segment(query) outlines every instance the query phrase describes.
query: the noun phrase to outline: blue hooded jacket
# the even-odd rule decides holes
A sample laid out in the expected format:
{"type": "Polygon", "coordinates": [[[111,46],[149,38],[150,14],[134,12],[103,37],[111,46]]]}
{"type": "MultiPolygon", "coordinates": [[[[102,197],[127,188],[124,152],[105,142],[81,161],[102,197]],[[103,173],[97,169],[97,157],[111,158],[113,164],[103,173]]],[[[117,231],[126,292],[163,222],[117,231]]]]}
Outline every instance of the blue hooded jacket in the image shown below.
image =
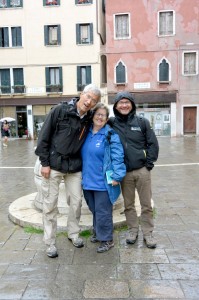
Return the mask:
{"type": "Polygon", "coordinates": [[[112,204],[117,200],[120,194],[121,190],[120,185],[113,186],[107,183],[106,175],[106,171],[111,170],[112,172],[111,178],[116,181],[121,182],[123,178],[126,174],[126,168],[124,162],[124,154],[123,147],[120,140],[119,135],[108,125],[102,128],[97,133],[93,135],[91,127],[81,150],[83,163],[82,176],[82,183],[83,189],[87,190],[108,191],[109,197],[112,204]]]}

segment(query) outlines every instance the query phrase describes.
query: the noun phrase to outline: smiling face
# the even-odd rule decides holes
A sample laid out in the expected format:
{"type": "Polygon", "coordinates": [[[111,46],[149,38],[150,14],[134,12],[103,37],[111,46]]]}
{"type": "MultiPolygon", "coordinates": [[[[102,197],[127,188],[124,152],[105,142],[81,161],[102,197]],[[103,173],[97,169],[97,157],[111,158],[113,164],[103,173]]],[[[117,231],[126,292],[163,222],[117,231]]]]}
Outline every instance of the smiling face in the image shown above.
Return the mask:
{"type": "Polygon", "coordinates": [[[79,114],[82,115],[89,111],[90,109],[94,108],[97,103],[99,102],[100,98],[99,96],[94,94],[93,92],[89,91],[87,92],[85,92],[81,93],[79,101],[77,103],[77,109],[79,110],[79,114]]]}
{"type": "Polygon", "coordinates": [[[104,126],[106,123],[108,119],[107,113],[106,109],[102,108],[98,108],[100,109],[97,109],[93,117],[93,122],[94,128],[98,128],[99,129],[103,127],[104,127],[104,126]]]}
{"type": "Polygon", "coordinates": [[[124,115],[128,115],[131,111],[133,107],[131,101],[125,98],[121,99],[121,100],[117,102],[116,107],[115,107],[120,114],[124,115]]]}

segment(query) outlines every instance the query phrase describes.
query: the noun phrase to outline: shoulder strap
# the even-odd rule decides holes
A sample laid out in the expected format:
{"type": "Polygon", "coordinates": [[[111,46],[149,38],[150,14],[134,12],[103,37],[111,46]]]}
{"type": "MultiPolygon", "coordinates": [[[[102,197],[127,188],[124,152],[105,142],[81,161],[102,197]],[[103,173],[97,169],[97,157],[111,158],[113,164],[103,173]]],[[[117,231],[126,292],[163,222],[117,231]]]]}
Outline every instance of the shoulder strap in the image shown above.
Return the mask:
{"type": "Polygon", "coordinates": [[[110,145],[111,137],[112,133],[109,131],[108,130],[107,140],[110,145]]]}
{"type": "Polygon", "coordinates": [[[136,115],[139,127],[140,127],[143,135],[145,136],[146,134],[146,125],[145,121],[143,117],[140,117],[136,115]]]}
{"type": "Polygon", "coordinates": [[[108,124],[112,127],[114,123],[115,119],[115,117],[110,117],[108,120],[108,124]]]}

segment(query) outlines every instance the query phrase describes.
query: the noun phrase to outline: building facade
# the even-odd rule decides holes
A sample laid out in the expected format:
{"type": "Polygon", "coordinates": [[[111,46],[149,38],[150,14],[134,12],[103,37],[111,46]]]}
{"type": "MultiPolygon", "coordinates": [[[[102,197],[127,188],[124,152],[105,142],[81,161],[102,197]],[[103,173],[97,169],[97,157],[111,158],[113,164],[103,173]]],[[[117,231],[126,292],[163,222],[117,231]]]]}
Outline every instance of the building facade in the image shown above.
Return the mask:
{"type": "MultiPolygon", "coordinates": [[[[104,8],[103,1],[85,0],[39,0],[35,1],[25,0],[0,0],[0,118],[7,117],[13,117],[16,121],[11,123],[11,132],[12,136],[22,137],[28,132],[30,138],[36,137],[43,121],[46,115],[53,105],[71,98],[80,94],[86,84],[93,83],[100,87],[101,85],[101,64],[100,49],[105,40],[104,17],[104,8]]],[[[102,89],[106,96],[106,85],[102,89]]],[[[107,101],[104,95],[102,101],[107,101]]]]}
{"type": "Polygon", "coordinates": [[[198,56],[199,48],[199,0],[143,0],[135,1],[127,0],[122,2],[119,0],[113,1],[106,1],[106,48],[105,52],[107,67],[107,83],[108,99],[110,106],[116,93],[121,90],[127,90],[133,93],[137,108],[137,114],[148,118],[155,131],[156,135],[162,135],[177,136],[189,134],[199,134],[199,77],[198,68],[199,60],[198,56]]]}

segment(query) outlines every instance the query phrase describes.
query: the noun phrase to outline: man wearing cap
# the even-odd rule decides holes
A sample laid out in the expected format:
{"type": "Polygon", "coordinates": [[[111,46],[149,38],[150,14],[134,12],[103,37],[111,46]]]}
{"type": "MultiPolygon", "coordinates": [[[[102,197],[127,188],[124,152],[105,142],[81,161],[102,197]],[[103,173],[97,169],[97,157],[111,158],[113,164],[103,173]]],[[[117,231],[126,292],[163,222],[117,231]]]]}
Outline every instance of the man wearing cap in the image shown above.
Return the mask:
{"type": "Polygon", "coordinates": [[[140,222],[144,240],[148,248],[156,248],[157,244],[153,234],[154,227],[153,216],[153,211],[151,203],[152,192],[151,191],[151,171],[154,166],[154,162],[158,159],[159,147],[158,142],[154,132],[150,125],[149,121],[145,118],[141,118],[136,115],[136,108],[134,100],[131,93],[124,91],[118,93],[115,98],[113,109],[116,118],[110,118],[109,123],[119,135],[124,148],[126,169],[127,167],[127,173],[121,184],[124,201],[126,221],[128,228],[128,232],[126,238],[126,242],[129,244],[134,244],[138,238],[139,228],[139,220],[136,213],[135,204],[135,189],[137,190],[139,197],[141,208],[140,222]]]}

